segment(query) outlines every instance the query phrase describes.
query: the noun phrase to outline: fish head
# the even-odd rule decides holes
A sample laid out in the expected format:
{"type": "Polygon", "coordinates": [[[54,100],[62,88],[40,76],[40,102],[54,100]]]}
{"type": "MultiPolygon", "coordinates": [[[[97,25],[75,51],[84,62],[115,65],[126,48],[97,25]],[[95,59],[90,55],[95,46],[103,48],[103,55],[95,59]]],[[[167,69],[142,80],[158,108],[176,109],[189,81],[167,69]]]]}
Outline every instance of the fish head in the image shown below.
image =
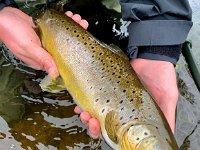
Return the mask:
{"type": "Polygon", "coordinates": [[[134,122],[134,124],[124,128],[125,129],[121,129],[119,137],[119,141],[121,149],[126,150],[147,150],[145,149],[152,150],[171,150],[173,149],[168,141],[162,137],[161,136],[159,133],[158,128],[150,124],[139,123],[135,124],[134,122]]]}

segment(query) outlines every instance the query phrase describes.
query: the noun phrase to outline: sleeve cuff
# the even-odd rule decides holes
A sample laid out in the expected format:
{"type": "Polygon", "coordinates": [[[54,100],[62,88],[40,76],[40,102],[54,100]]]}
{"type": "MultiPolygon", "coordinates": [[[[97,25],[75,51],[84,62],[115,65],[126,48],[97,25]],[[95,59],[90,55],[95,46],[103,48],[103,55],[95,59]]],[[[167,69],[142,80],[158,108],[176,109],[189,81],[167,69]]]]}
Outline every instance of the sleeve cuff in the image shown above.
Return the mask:
{"type": "Polygon", "coordinates": [[[181,20],[148,20],[144,21],[132,22],[129,26],[128,31],[129,29],[129,47],[136,46],[140,46],[159,45],[175,45],[184,43],[186,39],[190,29],[192,27],[192,23],[191,21],[181,20]]]}
{"type": "Polygon", "coordinates": [[[181,53],[182,45],[180,45],[182,44],[178,45],[160,46],[141,46],[137,48],[135,48],[129,49],[128,54],[129,58],[133,59],[134,58],[140,58],[154,60],[158,60],[171,62],[172,64],[176,64],[179,59],[181,53]]]}

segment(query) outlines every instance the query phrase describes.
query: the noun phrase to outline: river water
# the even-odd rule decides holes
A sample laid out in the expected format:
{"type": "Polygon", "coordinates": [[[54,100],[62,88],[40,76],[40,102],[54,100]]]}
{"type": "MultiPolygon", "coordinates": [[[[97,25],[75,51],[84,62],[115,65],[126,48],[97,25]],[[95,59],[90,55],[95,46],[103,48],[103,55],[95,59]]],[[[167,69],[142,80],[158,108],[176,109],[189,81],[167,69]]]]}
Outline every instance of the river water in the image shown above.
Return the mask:
{"type": "MultiPolygon", "coordinates": [[[[23,149],[28,150],[66,150],[76,150],[89,149],[110,150],[109,146],[102,140],[95,140],[89,137],[87,133],[87,127],[81,123],[78,115],[74,114],[73,110],[75,106],[73,100],[67,91],[54,94],[40,91],[39,83],[45,75],[44,72],[31,69],[22,62],[14,57],[5,46],[1,44],[0,47],[1,51],[0,56],[0,150],[19,150],[23,149]]],[[[181,56],[177,66],[177,74],[180,97],[177,107],[176,122],[176,129],[175,136],[178,144],[181,150],[198,150],[200,146],[200,94],[195,85],[183,56],[181,56]]],[[[106,9],[101,3],[96,0],[85,0],[84,3],[72,0],[68,2],[64,1],[59,1],[61,5],[64,5],[64,10],[72,10],[73,12],[81,14],[83,18],[87,19],[90,25],[88,29],[89,31],[102,41],[108,44],[117,44],[121,49],[126,49],[127,41],[127,36],[126,28],[129,23],[127,22],[123,22],[120,18],[120,14],[114,11],[106,9]]],[[[21,9],[27,13],[32,14],[38,9],[42,8],[45,0],[27,1],[26,2],[18,0],[18,3],[21,9]]]]}

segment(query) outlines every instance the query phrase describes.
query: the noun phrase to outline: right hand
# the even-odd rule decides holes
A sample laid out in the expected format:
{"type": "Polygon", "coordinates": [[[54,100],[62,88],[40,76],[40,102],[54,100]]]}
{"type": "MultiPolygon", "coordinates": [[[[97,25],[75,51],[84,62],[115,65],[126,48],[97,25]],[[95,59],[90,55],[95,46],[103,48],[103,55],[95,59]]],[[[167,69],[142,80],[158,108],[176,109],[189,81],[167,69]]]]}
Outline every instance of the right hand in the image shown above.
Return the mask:
{"type": "Polygon", "coordinates": [[[34,24],[31,17],[24,13],[20,10],[15,8],[8,7],[4,7],[0,12],[0,40],[11,50],[14,55],[26,63],[26,64],[35,69],[42,70],[46,71],[52,78],[56,78],[59,74],[57,67],[53,59],[49,53],[41,47],[41,43],[39,38],[35,32],[33,28],[34,28],[34,24]]]}

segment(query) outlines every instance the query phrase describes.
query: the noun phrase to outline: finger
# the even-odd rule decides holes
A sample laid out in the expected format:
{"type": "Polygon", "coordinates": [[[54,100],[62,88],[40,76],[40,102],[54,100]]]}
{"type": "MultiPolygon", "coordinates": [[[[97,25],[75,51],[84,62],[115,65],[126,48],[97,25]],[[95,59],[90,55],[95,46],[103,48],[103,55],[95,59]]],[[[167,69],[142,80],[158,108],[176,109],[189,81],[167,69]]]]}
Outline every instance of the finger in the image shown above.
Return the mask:
{"type": "Polygon", "coordinates": [[[91,115],[87,112],[82,112],[80,115],[81,120],[84,124],[89,123],[87,122],[91,119],[91,115]]]}
{"type": "MultiPolygon", "coordinates": [[[[35,44],[32,44],[30,47],[29,52],[29,56],[26,55],[25,57],[26,57],[33,60],[34,61],[40,64],[40,68],[38,68],[45,71],[53,78],[55,78],[59,76],[59,72],[57,67],[51,55],[41,47],[35,44]]],[[[37,66],[34,66],[32,67],[37,69],[37,66]]],[[[27,63],[30,65],[33,65],[31,64],[27,63]]]]}
{"type": "Polygon", "coordinates": [[[87,29],[89,25],[87,21],[83,19],[78,23],[85,29],[87,29]]]}
{"type": "Polygon", "coordinates": [[[81,114],[81,112],[82,112],[80,107],[78,106],[77,105],[74,109],[74,112],[77,114],[81,114]]]}
{"type": "Polygon", "coordinates": [[[88,129],[89,134],[92,138],[97,139],[100,135],[101,132],[100,125],[97,119],[93,118],[91,118],[88,123],[89,131],[88,129]]]}
{"type": "Polygon", "coordinates": [[[78,23],[81,21],[81,16],[78,14],[74,14],[72,17],[73,20],[78,23]]]}
{"type": "Polygon", "coordinates": [[[73,15],[74,14],[70,11],[68,11],[64,13],[69,17],[72,17],[73,15]]]}

